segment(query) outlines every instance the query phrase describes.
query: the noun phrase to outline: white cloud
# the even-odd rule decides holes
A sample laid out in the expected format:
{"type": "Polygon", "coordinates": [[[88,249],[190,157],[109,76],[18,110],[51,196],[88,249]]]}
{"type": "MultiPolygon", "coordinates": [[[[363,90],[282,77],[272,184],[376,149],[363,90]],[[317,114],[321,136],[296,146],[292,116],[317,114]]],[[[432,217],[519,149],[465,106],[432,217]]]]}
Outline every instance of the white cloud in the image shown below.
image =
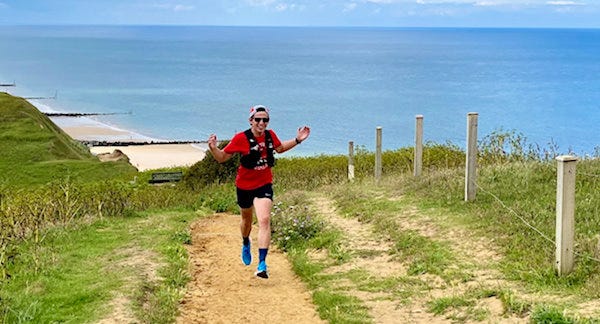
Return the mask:
{"type": "Polygon", "coordinates": [[[306,5],[291,4],[289,7],[291,11],[292,10],[302,11],[306,9],[306,5]]]}
{"type": "Polygon", "coordinates": [[[549,5],[560,6],[573,6],[584,5],[584,3],[582,3],[574,1],[548,1],[545,3],[549,5]]]}
{"type": "Polygon", "coordinates": [[[285,1],[271,0],[245,0],[245,3],[251,6],[256,7],[261,7],[272,8],[276,11],[288,11],[298,10],[300,11],[305,9],[306,7],[305,5],[293,3],[286,3],[285,1]]]}
{"type": "Polygon", "coordinates": [[[480,6],[484,7],[489,6],[498,6],[502,4],[497,2],[491,1],[478,1],[473,4],[476,6],[480,6]]]}
{"type": "MultiPolygon", "coordinates": [[[[574,0],[530,0],[526,1],[520,0],[413,0],[413,3],[421,5],[471,5],[481,7],[505,6],[520,7],[534,7],[542,5],[567,6],[578,6],[585,5],[585,2],[574,0]]],[[[383,3],[387,1],[395,2],[392,0],[366,0],[370,2],[378,2],[383,3]]]]}
{"type": "Polygon", "coordinates": [[[365,0],[366,2],[382,4],[410,4],[414,3],[421,4],[458,4],[473,3],[477,1],[473,0],[365,0]]]}
{"type": "Polygon", "coordinates": [[[475,1],[471,0],[417,0],[416,3],[419,4],[429,5],[430,4],[459,4],[472,3],[475,1]]]}
{"type": "Polygon", "coordinates": [[[178,4],[173,7],[174,12],[175,11],[187,11],[194,10],[195,8],[194,6],[188,5],[184,5],[178,4]]]}
{"type": "Polygon", "coordinates": [[[527,1],[517,0],[415,0],[414,3],[426,5],[440,5],[444,4],[451,5],[462,5],[487,6],[517,5],[527,6],[544,3],[545,0],[531,0],[527,1]]]}
{"type": "Polygon", "coordinates": [[[190,11],[195,9],[195,6],[191,5],[173,4],[156,4],[152,6],[154,7],[163,10],[179,12],[184,11],[190,11]]]}
{"type": "Polygon", "coordinates": [[[347,12],[352,11],[356,9],[357,5],[356,3],[347,3],[349,4],[345,4],[344,7],[343,12],[347,12]]]}
{"type": "Polygon", "coordinates": [[[246,0],[247,3],[252,6],[269,6],[277,2],[277,0],[246,0]]]}

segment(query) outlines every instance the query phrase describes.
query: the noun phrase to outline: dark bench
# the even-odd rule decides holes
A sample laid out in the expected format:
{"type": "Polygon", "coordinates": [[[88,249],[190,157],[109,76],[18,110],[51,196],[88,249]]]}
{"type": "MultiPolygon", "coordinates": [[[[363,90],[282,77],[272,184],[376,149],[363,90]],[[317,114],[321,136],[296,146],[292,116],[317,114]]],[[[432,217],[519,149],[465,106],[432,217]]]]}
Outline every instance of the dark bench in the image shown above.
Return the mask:
{"type": "Polygon", "coordinates": [[[183,176],[183,172],[179,171],[180,172],[156,172],[151,174],[151,178],[148,183],[158,183],[173,182],[177,182],[181,180],[183,176]]]}

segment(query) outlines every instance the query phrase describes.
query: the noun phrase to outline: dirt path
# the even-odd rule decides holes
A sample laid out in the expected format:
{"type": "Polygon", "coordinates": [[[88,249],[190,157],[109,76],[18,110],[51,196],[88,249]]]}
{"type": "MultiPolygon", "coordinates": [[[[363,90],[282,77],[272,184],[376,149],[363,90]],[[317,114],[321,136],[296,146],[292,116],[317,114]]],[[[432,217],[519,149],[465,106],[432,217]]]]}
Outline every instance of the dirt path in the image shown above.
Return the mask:
{"type": "MultiPolygon", "coordinates": [[[[496,262],[499,258],[493,250],[486,248],[485,244],[472,239],[467,239],[468,234],[463,232],[450,234],[436,228],[435,224],[425,216],[418,213],[416,209],[409,208],[399,215],[395,215],[397,226],[406,230],[412,230],[432,239],[454,239],[457,255],[464,255],[464,262],[477,269],[468,282],[455,282],[449,285],[435,275],[406,276],[407,265],[392,258],[388,252],[393,245],[383,237],[376,235],[371,224],[359,222],[355,219],[341,217],[337,212],[332,201],[324,197],[320,196],[313,199],[313,204],[321,215],[330,223],[345,233],[353,233],[348,239],[346,247],[353,257],[341,266],[332,266],[325,270],[326,274],[341,273],[358,269],[369,272],[369,278],[376,279],[413,278],[427,284],[419,288],[404,287],[405,290],[424,291],[408,298],[387,293],[366,291],[344,280],[344,292],[360,299],[368,308],[374,323],[434,323],[477,322],[458,312],[436,316],[427,310],[427,303],[434,298],[452,298],[463,295],[465,291],[474,287],[489,287],[493,289],[500,286],[508,286],[507,282],[503,280],[498,272],[489,270],[488,263],[496,262]],[[370,250],[369,257],[360,256],[360,251],[370,250]]],[[[485,321],[489,323],[528,323],[528,318],[505,315],[502,303],[496,296],[481,299],[478,304],[472,307],[476,311],[486,314],[485,321]]]]}
{"type": "MultiPolygon", "coordinates": [[[[240,259],[241,238],[239,232],[239,215],[219,214],[200,220],[192,225],[192,244],[188,249],[190,257],[192,279],[188,286],[181,308],[181,316],[177,319],[177,323],[254,323],[260,322],[271,323],[321,323],[309,293],[298,277],[294,274],[285,256],[272,247],[267,258],[270,278],[266,280],[254,277],[257,263],[257,247],[253,245],[253,263],[249,266],[243,265],[240,259]]],[[[254,227],[251,237],[253,242],[257,242],[256,236],[258,229],[254,227]]]]}

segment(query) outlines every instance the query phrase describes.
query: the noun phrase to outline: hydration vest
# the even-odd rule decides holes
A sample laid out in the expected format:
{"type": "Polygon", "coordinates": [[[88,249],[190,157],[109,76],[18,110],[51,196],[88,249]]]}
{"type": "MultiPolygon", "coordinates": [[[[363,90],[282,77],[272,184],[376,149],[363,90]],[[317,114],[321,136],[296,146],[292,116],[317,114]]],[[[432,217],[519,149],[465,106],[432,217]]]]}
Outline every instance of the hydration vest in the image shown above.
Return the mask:
{"type": "Polygon", "coordinates": [[[241,156],[240,161],[242,166],[249,169],[255,169],[262,166],[267,165],[272,168],[275,164],[273,139],[272,138],[269,130],[265,130],[265,144],[267,152],[266,158],[262,158],[258,142],[252,133],[251,129],[247,129],[244,133],[249,143],[250,149],[249,154],[241,156]]]}

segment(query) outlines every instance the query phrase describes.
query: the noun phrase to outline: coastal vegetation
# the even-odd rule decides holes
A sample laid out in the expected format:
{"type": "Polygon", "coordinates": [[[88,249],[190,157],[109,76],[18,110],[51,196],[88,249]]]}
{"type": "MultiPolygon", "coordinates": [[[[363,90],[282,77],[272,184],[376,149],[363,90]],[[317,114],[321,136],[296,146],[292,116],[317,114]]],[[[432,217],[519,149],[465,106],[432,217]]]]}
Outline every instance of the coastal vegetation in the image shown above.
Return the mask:
{"type": "MultiPolygon", "coordinates": [[[[455,144],[427,143],[424,150],[424,171],[420,177],[412,176],[412,148],[404,148],[383,152],[383,178],[376,183],[373,179],[374,154],[361,146],[355,151],[355,181],[347,181],[347,157],[327,155],[278,159],[275,171],[276,202],[273,211],[273,242],[287,254],[294,270],[309,288],[321,318],[332,323],[369,323],[375,321],[369,310],[386,303],[405,307],[422,306],[419,315],[459,322],[488,321],[494,316],[538,323],[592,323],[600,321],[597,301],[600,296],[600,189],[600,161],[594,156],[578,161],[576,191],[576,267],[570,275],[558,276],[554,269],[554,233],[557,147],[542,148],[528,143],[524,136],[514,131],[498,130],[484,137],[479,144],[478,194],[474,202],[464,202],[464,151],[455,144]],[[499,314],[492,314],[484,304],[495,300],[500,303],[499,314]]],[[[238,212],[232,183],[236,164],[219,165],[209,157],[189,168],[182,168],[184,180],[176,185],[149,186],[149,173],[138,173],[125,162],[101,163],[23,100],[0,94],[2,148],[9,158],[0,162],[0,170],[6,175],[0,187],[0,315],[5,322],[85,322],[104,319],[119,308],[111,303],[116,295],[125,296],[134,318],[124,320],[154,323],[172,322],[177,314],[177,306],[189,277],[185,244],[191,243],[189,223],[215,212],[238,212]]]]}
{"type": "Polygon", "coordinates": [[[87,182],[99,180],[108,180],[129,175],[132,177],[137,170],[125,161],[121,161],[107,164],[101,163],[91,155],[86,147],[75,141],[61,130],[47,117],[41,113],[24,99],[13,97],[5,93],[0,92],[0,148],[2,155],[0,162],[0,172],[3,176],[0,181],[0,186],[11,187],[29,187],[42,185],[55,180],[71,179],[77,182],[87,182]]]}
{"type": "Polygon", "coordinates": [[[23,99],[0,93],[0,144],[3,154],[0,164],[2,175],[0,186],[0,318],[6,323],[35,322],[83,322],[100,318],[115,294],[133,294],[133,305],[126,305],[136,310],[137,318],[159,322],[172,320],[176,314],[179,295],[186,282],[187,255],[182,243],[187,242],[188,220],[202,214],[202,208],[196,208],[197,193],[177,187],[148,185],[149,173],[140,173],[126,161],[119,161],[102,163],[83,146],[66,135],[45,116],[23,99]],[[162,280],[152,279],[155,273],[142,271],[147,276],[140,278],[139,270],[153,265],[162,280]],[[125,259],[134,258],[147,255],[137,267],[130,266],[125,259]],[[148,214],[148,210],[166,209],[171,212],[148,214]]]}

